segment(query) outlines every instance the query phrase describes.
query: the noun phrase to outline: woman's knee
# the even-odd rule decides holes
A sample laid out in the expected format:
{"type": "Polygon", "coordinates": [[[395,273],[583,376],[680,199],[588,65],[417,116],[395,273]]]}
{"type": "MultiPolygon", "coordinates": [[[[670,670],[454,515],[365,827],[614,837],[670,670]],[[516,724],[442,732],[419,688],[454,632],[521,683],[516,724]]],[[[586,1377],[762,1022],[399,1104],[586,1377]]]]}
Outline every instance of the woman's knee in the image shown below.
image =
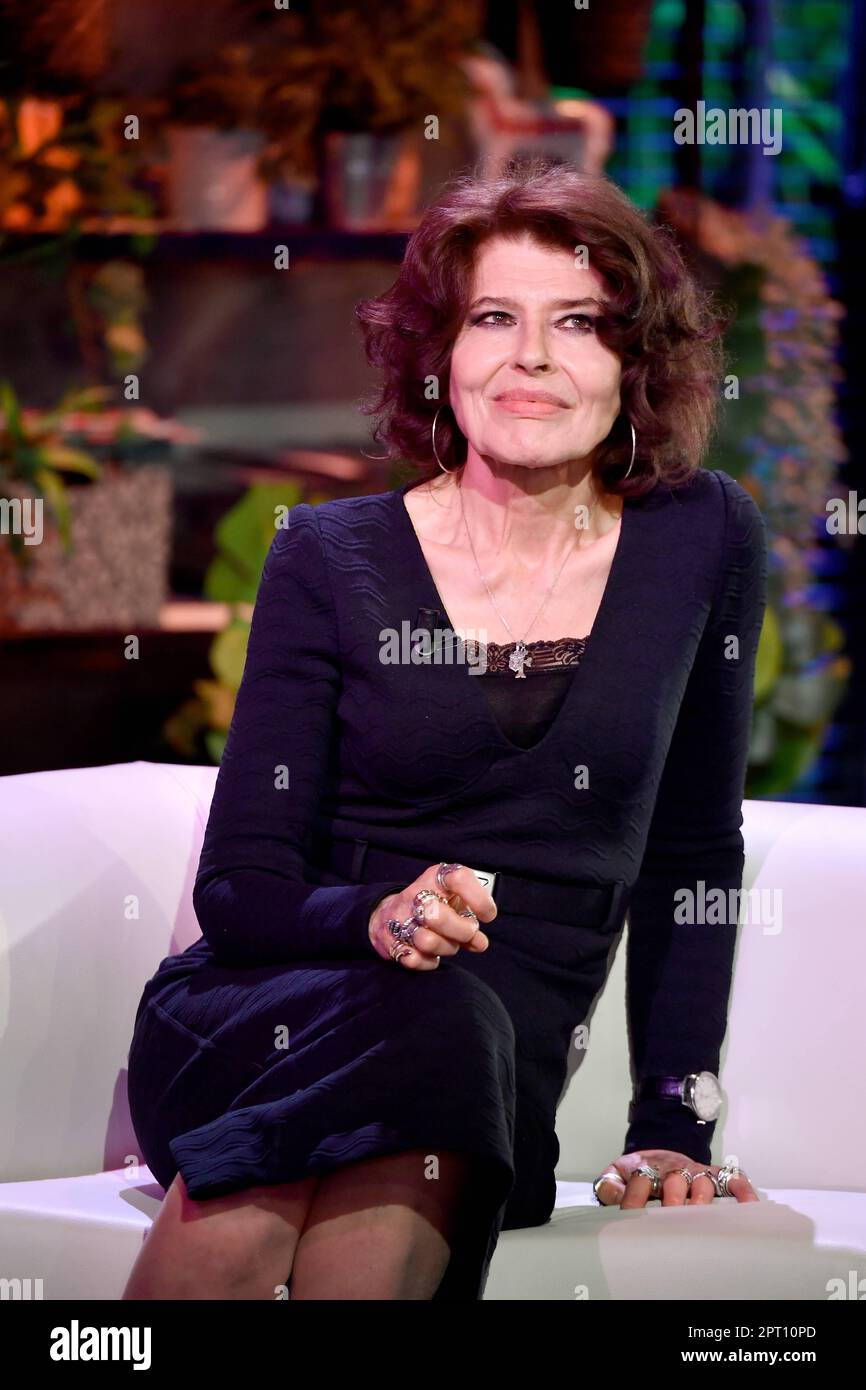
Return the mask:
{"type": "Polygon", "coordinates": [[[197,1243],[223,1251],[232,1262],[247,1253],[252,1261],[271,1248],[291,1250],[302,1230],[320,1180],[317,1174],[296,1181],[266,1186],[248,1187],[233,1193],[210,1198],[193,1199],[189,1195],[182,1175],[178,1173],[167,1191],[158,1220],[162,1226],[170,1226],[185,1234],[187,1243],[197,1243]]]}
{"type": "Polygon", "coordinates": [[[459,1150],[441,1149],[431,1146],[402,1150],[390,1154],[376,1155],[345,1165],[321,1177],[312,1211],[313,1221],[395,1207],[402,1207],[424,1216],[438,1227],[448,1222],[472,1175],[475,1160],[472,1155],[459,1150]]]}

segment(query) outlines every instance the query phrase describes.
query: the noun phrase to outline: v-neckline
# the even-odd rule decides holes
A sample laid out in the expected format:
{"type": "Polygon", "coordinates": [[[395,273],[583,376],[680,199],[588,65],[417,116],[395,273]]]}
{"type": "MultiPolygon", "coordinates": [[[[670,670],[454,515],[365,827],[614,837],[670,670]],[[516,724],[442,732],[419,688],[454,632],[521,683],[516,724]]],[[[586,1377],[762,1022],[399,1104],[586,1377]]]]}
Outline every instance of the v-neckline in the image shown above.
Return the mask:
{"type": "MultiPolygon", "coordinates": [[[[537,752],[549,743],[557,729],[586,688],[588,667],[590,677],[603,660],[604,627],[609,619],[618,593],[631,535],[631,524],[625,524],[630,512],[631,498],[623,498],[619,534],[599,606],[578,665],[572,673],[566,693],[551,723],[541,739],[526,747],[516,744],[506,735],[496,719],[483,689],[476,690],[476,696],[482,703],[489,724],[501,746],[509,752],[527,754],[537,752]]],[[[435,582],[413,521],[404,499],[406,492],[418,485],[413,478],[394,489],[393,495],[401,524],[405,527],[412,551],[415,557],[418,579],[449,630],[457,632],[448,614],[435,582]]],[[[474,684],[483,677],[473,676],[467,663],[445,663],[444,669],[474,684]]]]}

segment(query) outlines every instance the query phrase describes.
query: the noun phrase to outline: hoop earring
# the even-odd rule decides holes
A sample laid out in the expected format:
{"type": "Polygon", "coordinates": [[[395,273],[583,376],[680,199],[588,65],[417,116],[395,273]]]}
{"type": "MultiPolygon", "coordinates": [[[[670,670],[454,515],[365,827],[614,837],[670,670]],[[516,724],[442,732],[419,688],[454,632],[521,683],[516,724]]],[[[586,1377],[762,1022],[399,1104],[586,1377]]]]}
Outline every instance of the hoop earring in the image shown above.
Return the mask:
{"type": "Polygon", "coordinates": [[[456,471],[456,469],[447,469],[443,464],[440,458],[436,447],[435,436],[435,430],[439,415],[443,407],[440,404],[434,416],[431,428],[431,443],[433,452],[437,462],[441,470],[446,473],[450,473],[456,471]]]}
{"type": "Polygon", "coordinates": [[[623,481],[628,477],[632,470],[634,464],[636,451],[636,435],[634,426],[632,422],[630,422],[631,433],[632,437],[632,447],[630,464],[626,473],[623,477],[623,481]]]}

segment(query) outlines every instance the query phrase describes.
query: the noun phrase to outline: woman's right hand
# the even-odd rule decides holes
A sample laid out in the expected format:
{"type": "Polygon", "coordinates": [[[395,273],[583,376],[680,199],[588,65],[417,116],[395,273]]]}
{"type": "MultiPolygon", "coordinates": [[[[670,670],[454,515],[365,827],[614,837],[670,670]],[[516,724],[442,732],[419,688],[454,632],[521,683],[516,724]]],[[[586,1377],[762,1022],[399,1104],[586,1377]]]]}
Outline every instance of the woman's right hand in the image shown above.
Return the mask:
{"type": "MultiPolygon", "coordinates": [[[[486,950],[490,941],[474,918],[459,915],[464,908],[471,908],[477,918],[486,923],[495,919],[497,910],[494,900],[469,867],[462,865],[445,875],[447,903],[428,897],[423,901],[424,923],[414,932],[413,945],[397,962],[403,969],[430,970],[438,968],[438,957],[454,955],[462,948],[477,952],[486,950]]],[[[391,961],[391,952],[395,939],[387,924],[394,917],[403,922],[412,915],[414,895],[423,889],[431,889],[438,894],[443,893],[436,880],[438,864],[433,864],[401,892],[389,895],[377,905],[370,917],[369,934],[372,945],[382,958],[391,961]]]]}

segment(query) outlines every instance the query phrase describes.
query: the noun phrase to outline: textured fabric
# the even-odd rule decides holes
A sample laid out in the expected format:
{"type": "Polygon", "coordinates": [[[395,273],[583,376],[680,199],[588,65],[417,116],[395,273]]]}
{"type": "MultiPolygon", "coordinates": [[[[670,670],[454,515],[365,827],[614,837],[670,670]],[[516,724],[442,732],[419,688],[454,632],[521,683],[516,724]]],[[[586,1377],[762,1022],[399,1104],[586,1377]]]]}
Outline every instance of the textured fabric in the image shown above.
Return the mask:
{"type": "Polygon", "coordinates": [[[193,1199],[204,1199],[254,1186],[289,1182],[372,1157],[416,1148],[435,1157],[449,1150],[471,1155],[477,1162],[460,1224],[460,1243],[436,1298],[443,1300],[478,1299],[514,1181],[516,1095],[514,1026],[491,988],[458,970],[414,973],[375,959],[235,968],[215,965],[206,943],[200,942],[164,962],[142,995],[128,1060],[130,1112],[148,1166],[166,1190],[179,1170],[193,1199]]]}
{"type": "MultiPolygon", "coordinates": [[[[703,470],[686,486],[626,501],[614,560],[595,622],[552,722],[528,748],[511,740],[467,664],[409,650],[418,611],[438,613],[451,625],[402,498],[410,484],[386,494],[295,507],[269,549],[254,613],[245,672],[217,780],[193,895],[204,940],[162,963],[142,997],[130,1058],[130,1100],[144,1156],[164,1186],[178,1168],[195,1198],[330,1170],[354,1159],[411,1147],[464,1149],[478,1157],[478,1186],[437,1298],[479,1298],[499,1229],[546,1222],[555,1201],[556,1115],[572,1032],[585,1018],[606,974],[621,919],[608,931],[498,914],[487,953],[460,952],[431,973],[407,972],[378,957],[367,934],[373,904],[404,884],[352,884],[313,868],[307,853],[311,832],[365,840],[391,850],[539,878],[625,886],[631,924],[627,965],[630,1033],[636,1076],[718,1069],[727,1011],[736,925],[677,926],[675,891],[740,887],[743,867],[742,809],[754,663],[766,594],[766,536],[761,514],[745,490],[724,472],[703,470]]],[[[632,1116],[624,1146],[672,1147],[707,1163],[712,1132],[679,1104],[653,1100],[632,1116]]]]}

